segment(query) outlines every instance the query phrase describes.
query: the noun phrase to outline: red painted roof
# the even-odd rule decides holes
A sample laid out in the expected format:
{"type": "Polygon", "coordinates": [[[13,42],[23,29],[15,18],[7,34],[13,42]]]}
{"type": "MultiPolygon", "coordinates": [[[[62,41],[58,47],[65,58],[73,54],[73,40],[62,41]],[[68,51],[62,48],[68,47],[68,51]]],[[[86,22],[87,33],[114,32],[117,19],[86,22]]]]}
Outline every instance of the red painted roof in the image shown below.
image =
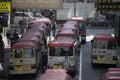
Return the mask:
{"type": "Polygon", "coordinates": [[[68,72],[64,69],[48,69],[44,72],[47,73],[66,73],[68,72]]]}
{"type": "Polygon", "coordinates": [[[61,31],[57,33],[56,38],[61,37],[74,37],[75,39],[76,34],[71,30],[64,29],[62,30],[61,31]]]}
{"type": "Polygon", "coordinates": [[[108,72],[113,71],[119,71],[120,73],[120,68],[108,68],[107,72],[108,70],[108,72]]]}
{"type": "Polygon", "coordinates": [[[30,23],[34,24],[38,23],[36,24],[40,23],[51,24],[51,20],[48,18],[42,18],[35,20],[30,23]]]}
{"type": "Polygon", "coordinates": [[[30,36],[28,37],[24,37],[20,38],[17,40],[18,42],[21,41],[31,41],[35,42],[35,43],[40,41],[40,39],[39,38],[35,36],[33,37],[34,36],[30,36]]]}
{"type": "Polygon", "coordinates": [[[48,44],[49,47],[73,47],[75,42],[75,39],[67,38],[60,38],[56,39],[52,41],[51,40],[48,44]]]}
{"type": "Polygon", "coordinates": [[[39,22],[34,20],[34,22],[33,20],[29,26],[30,27],[34,27],[44,25],[46,24],[43,22],[39,22]]]}
{"type": "Polygon", "coordinates": [[[21,42],[17,42],[11,46],[11,49],[17,49],[30,48],[35,48],[35,43],[32,41],[19,41],[21,42]]]}
{"type": "Polygon", "coordinates": [[[35,32],[39,31],[41,34],[41,36],[44,31],[45,33],[45,29],[41,28],[42,29],[38,28],[30,28],[26,30],[26,34],[28,32],[35,32]]]}
{"type": "Polygon", "coordinates": [[[71,21],[76,21],[81,22],[85,22],[85,20],[81,17],[73,17],[73,18],[69,20],[71,21]]]}
{"type": "Polygon", "coordinates": [[[105,78],[104,80],[120,80],[120,72],[112,71],[113,72],[109,72],[105,73],[104,79],[105,78]]]}
{"type": "Polygon", "coordinates": [[[72,77],[69,75],[65,73],[61,73],[57,72],[56,73],[52,72],[53,73],[45,73],[38,78],[38,80],[72,80],[72,77]]]}
{"type": "Polygon", "coordinates": [[[40,38],[41,36],[39,31],[36,32],[30,31],[28,32],[27,32],[21,35],[23,36],[20,37],[27,37],[32,36],[36,36],[40,38]]]}
{"type": "Polygon", "coordinates": [[[104,33],[97,33],[94,38],[96,40],[104,40],[111,41],[115,41],[116,39],[112,36],[110,34],[104,33]]]}

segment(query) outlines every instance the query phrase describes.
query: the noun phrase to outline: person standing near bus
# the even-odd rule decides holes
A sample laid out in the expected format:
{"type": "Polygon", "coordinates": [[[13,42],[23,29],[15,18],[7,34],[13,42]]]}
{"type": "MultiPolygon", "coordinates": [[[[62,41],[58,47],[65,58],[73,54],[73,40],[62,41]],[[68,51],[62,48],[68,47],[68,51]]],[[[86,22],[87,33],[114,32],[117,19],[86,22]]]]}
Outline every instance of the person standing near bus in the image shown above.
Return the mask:
{"type": "Polygon", "coordinates": [[[3,62],[4,58],[4,51],[5,53],[4,49],[5,45],[3,40],[1,38],[0,41],[0,62],[4,63],[3,62]]]}
{"type": "Polygon", "coordinates": [[[48,62],[47,50],[45,50],[44,53],[42,51],[42,59],[43,61],[42,70],[43,74],[47,68],[47,60],[48,62]]]}
{"type": "Polygon", "coordinates": [[[55,36],[56,28],[56,22],[54,20],[52,29],[53,35],[54,36],[55,36]]]}
{"type": "Polygon", "coordinates": [[[7,41],[8,47],[10,45],[11,35],[10,31],[8,30],[6,34],[7,41]]]}
{"type": "Polygon", "coordinates": [[[14,36],[15,40],[18,40],[19,38],[19,36],[16,29],[13,34],[13,38],[14,36]]]}

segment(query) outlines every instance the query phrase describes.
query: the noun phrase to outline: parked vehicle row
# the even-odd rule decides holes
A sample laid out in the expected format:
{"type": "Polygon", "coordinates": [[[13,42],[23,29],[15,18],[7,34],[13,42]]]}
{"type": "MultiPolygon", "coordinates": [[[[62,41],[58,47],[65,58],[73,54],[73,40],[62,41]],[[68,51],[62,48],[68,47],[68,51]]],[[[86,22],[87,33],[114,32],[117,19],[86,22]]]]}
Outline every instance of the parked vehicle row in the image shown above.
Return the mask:
{"type": "Polygon", "coordinates": [[[61,25],[58,32],[55,37],[54,40],[50,41],[48,44],[48,65],[47,63],[48,69],[63,69],[67,70],[67,73],[73,76],[75,76],[77,68],[78,57],[79,55],[81,44],[81,39],[79,30],[80,30],[79,24],[77,20],[69,20],[64,23],[62,24],[61,25]]]}
{"type": "Polygon", "coordinates": [[[49,29],[50,21],[44,20],[36,20],[32,22],[31,23],[26,31],[26,32],[21,35],[21,39],[20,37],[10,48],[9,53],[9,75],[24,74],[37,74],[39,70],[40,69],[41,69],[43,62],[42,64],[43,60],[42,62],[42,56],[41,52],[44,52],[44,47],[47,46],[47,36],[51,33],[47,33],[49,29]]]}

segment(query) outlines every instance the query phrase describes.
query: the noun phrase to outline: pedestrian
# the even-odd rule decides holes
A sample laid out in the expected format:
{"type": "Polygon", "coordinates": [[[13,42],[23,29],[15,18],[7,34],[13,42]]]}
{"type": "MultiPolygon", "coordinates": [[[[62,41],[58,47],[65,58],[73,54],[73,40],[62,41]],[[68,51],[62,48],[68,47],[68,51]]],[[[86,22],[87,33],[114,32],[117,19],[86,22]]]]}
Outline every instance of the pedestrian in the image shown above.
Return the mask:
{"type": "Polygon", "coordinates": [[[11,41],[11,45],[10,43],[11,47],[16,41],[16,38],[13,36],[11,36],[11,40],[10,38],[11,41]]]}
{"type": "Polygon", "coordinates": [[[45,50],[44,54],[42,51],[42,59],[43,61],[42,70],[43,74],[47,68],[48,57],[47,54],[47,50],[45,50]]]}
{"type": "Polygon", "coordinates": [[[67,70],[69,69],[70,65],[69,60],[68,62],[68,57],[65,57],[65,61],[63,61],[62,65],[63,63],[63,68],[67,70]]]}
{"type": "Polygon", "coordinates": [[[10,45],[11,35],[10,31],[8,30],[6,34],[7,41],[8,47],[10,45]]]}
{"type": "Polygon", "coordinates": [[[3,40],[1,38],[0,43],[0,62],[4,63],[3,62],[4,58],[4,53],[5,53],[4,49],[5,45],[3,40]]]}
{"type": "Polygon", "coordinates": [[[19,21],[19,27],[21,27],[21,33],[25,32],[24,31],[23,20],[19,21]]]}
{"type": "Polygon", "coordinates": [[[16,29],[13,34],[13,38],[15,39],[16,42],[19,38],[19,36],[16,29]]]}
{"type": "Polygon", "coordinates": [[[56,22],[54,20],[52,29],[53,35],[54,36],[55,36],[56,26],[56,22]]]}
{"type": "Polygon", "coordinates": [[[2,35],[0,33],[0,40],[2,40],[2,35]]]}

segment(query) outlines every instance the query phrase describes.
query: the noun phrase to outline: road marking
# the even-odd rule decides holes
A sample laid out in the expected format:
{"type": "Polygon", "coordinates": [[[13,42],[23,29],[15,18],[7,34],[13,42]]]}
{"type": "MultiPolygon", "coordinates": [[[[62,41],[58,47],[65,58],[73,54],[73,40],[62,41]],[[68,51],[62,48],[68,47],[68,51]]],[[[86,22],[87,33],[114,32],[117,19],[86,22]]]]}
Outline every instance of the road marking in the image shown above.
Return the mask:
{"type": "Polygon", "coordinates": [[[80,57],[79,66],[80,64],[79,69],[79,80],[82,80],[82,45],[81,48],[80,53],[80,57]]]}

